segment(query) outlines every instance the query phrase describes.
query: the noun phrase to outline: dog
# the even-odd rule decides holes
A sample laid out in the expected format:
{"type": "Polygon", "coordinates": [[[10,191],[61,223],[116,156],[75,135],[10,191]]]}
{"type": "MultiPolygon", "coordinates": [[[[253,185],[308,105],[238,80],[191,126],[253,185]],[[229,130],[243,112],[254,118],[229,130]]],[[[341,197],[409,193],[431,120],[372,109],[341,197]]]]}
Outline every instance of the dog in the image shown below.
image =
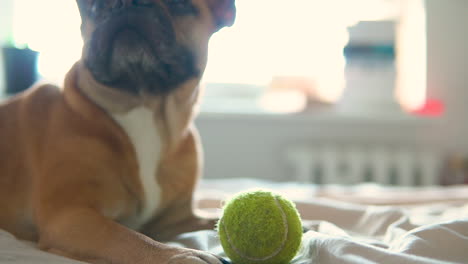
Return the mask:
{"type": "Polygon", "coordinates": [[[197,217],[192,211],[193,194],[201,169],[202,157],[199,137],[192,122],[200,93],[199,83],[207,62],[207,52],[210,37],[217,31],[234,23],[236,11],[235,0],[76,0],[83,23],[81,27],[84,46],[81,58],[67,74],[62,89],[50,84],[40,84],[2,104],[0,110],[0,228],[10,232],[20,239],[35,241],[42,250],[74,259],[92,263],[152,264],[211,264],[226,263],[223,259],[210,253],[184,248],[172,247],[163,243],[179,233],[214,228],[216,220],[197,217]]]}

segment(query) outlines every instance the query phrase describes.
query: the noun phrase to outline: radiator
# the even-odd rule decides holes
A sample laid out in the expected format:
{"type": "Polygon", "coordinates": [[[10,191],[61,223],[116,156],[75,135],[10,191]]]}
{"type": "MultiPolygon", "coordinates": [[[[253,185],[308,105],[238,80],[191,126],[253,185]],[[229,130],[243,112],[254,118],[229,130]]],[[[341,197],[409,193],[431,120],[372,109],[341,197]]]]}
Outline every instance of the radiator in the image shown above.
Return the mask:
{"type": "Polygon", "coordinates": [[[373,182],[386,185],[413,186],[425,186],[436,185],[440,183],[439,176],[442,164],[441,159],[442,155],[436,151],[412,148],[406,146],[384,145],[354,145],[322,144],[320,145],[290,147],[286,152],[286,158],[288,163],[292,168],[294,172],[292,176],[295,181],[320,184],[355,184],[365,182],[373,182]]]}

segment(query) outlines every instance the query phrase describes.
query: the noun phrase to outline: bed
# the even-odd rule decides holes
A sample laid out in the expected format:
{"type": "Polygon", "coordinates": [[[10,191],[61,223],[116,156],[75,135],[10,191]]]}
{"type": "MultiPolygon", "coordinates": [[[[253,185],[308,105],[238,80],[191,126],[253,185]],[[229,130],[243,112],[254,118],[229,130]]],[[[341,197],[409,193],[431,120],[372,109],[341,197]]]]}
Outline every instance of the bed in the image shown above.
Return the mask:
{"type": "MultiPolygon", "coordinates": [[[[264,188],[278,192],[295,201],[306,226],[310,229],[304,235],[301,250],[291,264],[326,263],[364,264],[369,263],[468,263],[468,186],[436,187],[385,187],[373,184],[365,184],[352,186],[299,184],[294,182],[275,182],[251,179],[225,179],[221,180],[204,180],[200,184],[195,195],[197,214],[219,214],[222,201],[237,192],[254,188],[264,188]]],[[[19,240],[5,231],[0,230],[0,263],[75,264],[82,263],[43,252],[37,249],[34,243],[19,240]]],[[[224,256],[215,231],[205,230],[197,232],[183,234],[167,243],[209,251],[224,256]]]]}

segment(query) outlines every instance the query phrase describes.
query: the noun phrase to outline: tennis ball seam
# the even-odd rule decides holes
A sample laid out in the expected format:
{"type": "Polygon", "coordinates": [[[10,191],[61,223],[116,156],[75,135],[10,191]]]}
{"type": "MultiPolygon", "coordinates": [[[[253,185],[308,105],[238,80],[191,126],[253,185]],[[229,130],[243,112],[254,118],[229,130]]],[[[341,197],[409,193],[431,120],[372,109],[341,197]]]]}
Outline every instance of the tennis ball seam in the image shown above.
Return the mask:
{"type": "Polygon", "coordinates": [[[281,213],[281,218],[282,216],[284,230],[285,230],[283,238],[281,242],[281,244],[276,251],[269,255],[261,258],[258,258],[245,255],[237,248],[236,248],[232,242],[231,238],[228,231],[226,227],[223,223],[222,228],[223,228],[226,235],[226,237],[231,248],[240,256],[246,259],[253,261],[264,261],[272,258],[276,256],[281,253],[281,252],[285,247],[288,236],[289,229],[287,217],[285,212],[281,204],[276,196],[274,196],[274,200],[281,213]]]}

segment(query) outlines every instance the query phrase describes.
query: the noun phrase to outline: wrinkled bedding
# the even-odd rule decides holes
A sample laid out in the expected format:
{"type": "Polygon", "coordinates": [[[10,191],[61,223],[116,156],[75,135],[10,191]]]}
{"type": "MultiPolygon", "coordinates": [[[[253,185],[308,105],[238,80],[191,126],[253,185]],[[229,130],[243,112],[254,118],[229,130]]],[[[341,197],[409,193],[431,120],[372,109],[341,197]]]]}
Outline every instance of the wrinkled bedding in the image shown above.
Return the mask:
{"type": "MultiPolygon", "coordinates": [[[[425,263],[429,264],[442,263],[468,263],[468,187],[392,188],[373,185],[361,185],[352,187],[336,186],[319,187],[314,185],[291,183],[278,183],[247,179],[233,180],[206,180],[201,183],[196,194],[198,214],[218,214],[223,200],[237,192],[254,188],[264,188],[274,190],[295,201],[306,226],[309,230],[304,236],[301,249],[292,264],[321,263],[425,263]]],[[[18,240],[6,232],[0,230],[0,263],[22,263],[75,264],[80,262],[66,259],[37,250],[34,244],[18,240]]],[[[197,232],[182,234],[170,244],[200,249],[224,255],[215,231],[206,230],[197,232]]]]}

